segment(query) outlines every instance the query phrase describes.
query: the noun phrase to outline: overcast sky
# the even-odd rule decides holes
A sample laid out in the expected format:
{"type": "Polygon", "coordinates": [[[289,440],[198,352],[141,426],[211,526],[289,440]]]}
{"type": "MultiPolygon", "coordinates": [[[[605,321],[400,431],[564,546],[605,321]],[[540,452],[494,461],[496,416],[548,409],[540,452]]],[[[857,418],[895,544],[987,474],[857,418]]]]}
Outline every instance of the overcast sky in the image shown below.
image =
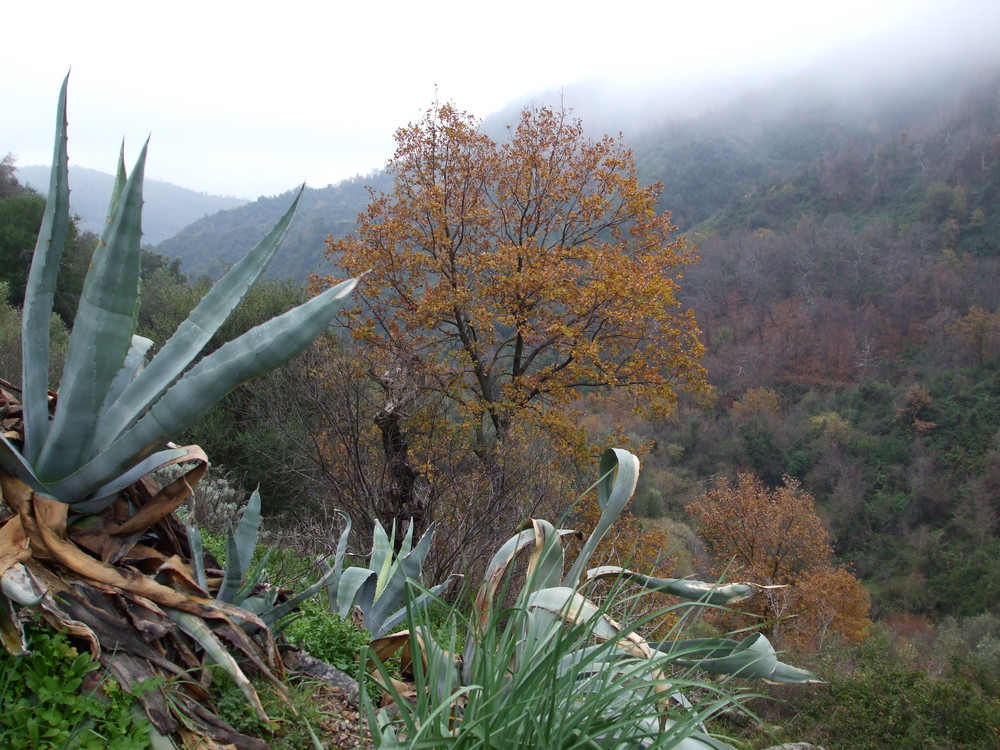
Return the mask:
{"type": "Polygon", "coordinates": [[[1000,0],[756,0],[507,0],[497,3],[468,0],[372,0],[350,4],[333,0],[271,2],[216,0],[149,2],[24,0],[5,4],[0,42],[0,156],[11,151],[21,166],[50,163],[57,91],[69,68],[70,163],[112,173],[123,137],[129,165],[148,134],[152,136],[146,176],[205,192],[249,198],[280,193],[304,181],[316,188],[380,168],[392,153],[394,129],[418,118],[436,96],[483,117],[520,97],[598,75],[611,76],[634,88],[661,77],[678,80],[752,68],[792,70],[840,46],[905,28],[966,6],[1000,7],[1000,0]]]}

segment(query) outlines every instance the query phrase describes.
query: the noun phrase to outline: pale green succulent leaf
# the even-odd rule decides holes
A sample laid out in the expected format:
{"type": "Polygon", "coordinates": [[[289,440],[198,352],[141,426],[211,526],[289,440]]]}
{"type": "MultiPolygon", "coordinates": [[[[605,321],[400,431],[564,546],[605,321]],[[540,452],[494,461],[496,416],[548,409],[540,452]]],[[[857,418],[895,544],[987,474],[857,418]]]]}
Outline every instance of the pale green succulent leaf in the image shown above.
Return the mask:
{"type": "Polygon", "coordinates": [[[322,577],[308,587],[279,605],[275,606],[268,610],[260,613],[263,620],[269,627],[273,627],[279,620],[293,611],[303,602],[311,598],[327,584],[327,579],[334,573],[331,566],[322,577]]]}
{"type": "Polygon", "coordinates": [[[259,531],[261,512],[261,501],[259,493],[256,489],[251,495],[235,530],[229,525],[227,536],[227,548],[223,582],[216,598],[226,602],[237,603],[241,585],[250,584],[250,591],[259,582],[255,580],[247,581],[250,564],[254,552],[259,531]]]}
{"type": "Polygon", "coordinates": [[[266,551],[258,562],[251,567],[248,565],[239,589],[235,595],[232,602],[238,606],[242,606],[241,602],[243,602],[250,598],[256,589],[267,581],[267,575],[266,566],[276,550],[272,548],[266,551]]]}
{"type": "Polygon", "coordinates": [[[110,388],[100,411],[102,417],[98,424],[98,433],[101,430],[108,412],[144,368],[146,361],[146,356],[153,343],[150,339],[140,336],[134,335],[124,361],[110,388]]]}
{"type": "Polygon", "coordinates": [[[221,667],[231,677],[261,720],[266,722],[270,721],[255,689],[234,658],[206,625],[203,620],[185,612],[167,608],[166,613],[178,626],[184,632],[198,642],[210,660],[221,667]]]}
{"type": "Polygon", "coordinates": [[[17,563],[8,568],[0,577],[0,592],[9,599],[24,607],[34,607],[44,599],[46,592],[46,588],[40,584],[23,564],[17,563]]]}
{"type": "MultiPolygon", "coordinates": [[[[110,482],[95,489],[89,499],[77,502],[72,504],[75,510],[84,513],[96,513],[102,511],[112,503],[119,492],[137,481],[146,475],[188,454],[188,450],[181,448],[173,448],[154,453],[115,477],[110,482]]],[[[53,496],[62,502],[62,496],[57,486],[45,490],[54,492],[53,496]]]]}
{"type": "Polygon", "coordinates": [[[107,225],[113,221],[122,197],[127,180],[127,175],[125,167],[125,161],[124,140],[120,148],[116,172],[106,220],[107,225]]]}
{"type": "Polygon", "coordinates": [[[296,212],[302,193],[301,188],[290,207],[268,234],[241,260],[230,269],[208,292],[165,344],[102,419],[96,441],[97,448],[106,448],[150,407],[191,363],[230,315],[265,270],[279,247],[296,212]]]}
{"type": "MultiPolygon", "coordinates": [[[[430,526],[418,542],[416,548],[410,549],[412,542],[412,521],[401,547],[401,556],[397,557],[391,566],[383,565],[385,580],[381,579],[382,574],[380,571],[380,585],[376,590],[376,596],[370,616],[373,622],[382,623],[393,610],[398,610],[404,600],[408,581],[419,582],[423,563],[430,547],[434,531],[434,524],[430,526]]],[[[385,630],[387,626],[383,625],[381,629],[385,630]]]]}
{"type": "Polygon", "coordinates": [[[85,498],[94,486],[109,482],[164,444],[172,436],[178,434],[206,412],[231,390],[247,380],[276,368],[303,351],[326,327],[356,283],[353,279],[341,283],[303,304],[249,331],[200,361],[159,400],[144,417],[103,452],[68,477],[53,484],[50,490],[66,502],[76,502],[85,498]]]}
{"type": "Polygon", "coordinates": [[[435,703],[446,703],[454,699],[454,690],[460,686],[461,677],[454,656],[439,646],[430,631],[420,625],[413,630],[420,640],[411,637],[411,644],[418,644],[427,663],[427,675],[432,678],[430,683],[435,692],[435,703]]]}
{"type": "Polygon", "coordinates": [[[235,541],[239,554],[239,561],[244,570],[248,568],[256,546],[261,520],[261,499],[258,488],[253,491],[241,515],[235,534],[235,541]]]}
{"type": "Polygon", "coordinates": [[[199,529],[193,524],[190,523],[185,526],[187,532],[191,553],[191,561],[196,581],[203,590],[208,591],[207,574],[206,576],[204,561],[204,552],[202,536],[199,529]]]}
{"type": "Polygon", "coordinates": [[[50,427],[48,407],[48,373],[51,320],[60,263],[70,222],[69,202],[66,105],[68,81],[68,73],[60,89],[56,119],[56,131],[48,195],[26,285],[22,319],[22,392],[24,428],[24,453],[29,465],[35,465],[47,438],[50,427]]]}
{"type": "Polygon", "coordinates": [[[764,679],[769,682],[795,684],[802,684],[821,683],[825,682],[810,671],[779,661],[772,673],[764,679]]]}
{"type": "Polygon", "coordinates": [[[341,574],[337,603],[339,616],[345,617],[349,614],[353,605],[361,606],[363,611],[370,611],[371,603],[374,599],[374,595],[377,578],[377,574],[373,571],[363,567],[349,567],[341,574]],[[362,603],[366,601],[368,602],[367,610],[362,603]]]}
{"type": "Polygon", "coordinates": [[[673,662],[681,666],[693,667],[710,673],[737,676],[749,679],[761,679],[773,682],[821,682],[818,678],[806,671],[784,664],[778,660],[775,650],[766,637],[758,632],[738,641],[722,638],[664,642],[654,646],[662,653],[668,654],[673,662]]]}
{"type": "Polygon", "coordinates": [[[323,562],[327,572],[325,577],[328,598],[332,611],[336,611],[343,560],[345,556],[352,523],[349,515],[341,511],[336,511],[344,517],[345,526],[339,538],[335,551],[334,560],[332,564],[327,560],[323,562]]]}
{"type": "Polygon", "coordinates": [[[36,474],[47,484],[63,479],[92,458],[92,448],[101,408],[130,347],[138,310],[143,172],[147,150],[144,145],[112,220],[93,254],[74,321],[60,385],[58,406],[47,438],[38,458],[36,474]]]}
{"type": "MultiPolygon", "coordinates": [[[[440,601],[440,597],[448,588],[454,580],[461,580],[464,576],[460,574],[451,574],[444,582],[436,585],[425,591],[410,602],[410,611],[417,612],[436,602],[440,601]]],[[[391,632],[406,619],[408,609],[404,605],[380,621],[379,630],[381,636],[391,632]]]]}
{"type": "Polygon", "coordinates": [[[534,591],[528,599],[528,609],[542,611],[570,625],[583,624],[587,623],[592,626],[594,636],[607,640],[619,637],[620,630],[607,615],[603,614],[597,605],[570,587],[553,587],[534,591]]]}
{"type": "Polygon", "coordinates": [[[372,549],[369,558],[368,568],[376,573],[378,580],[376,591],[376,597],[385,584],[389,569],[392,565],[393,551],[393,543],[396,532],[396,526],[394,522],[391,529],[391,539],[380,522],[376,519],[372,542],[372,549]]]}
{"type": "Polygon", "coordinates": [[[563,580],[564,585],[574,586],[578,583],[597,546],[609,530],[612,524],[619,516],[632,496],[638,481],[639,461],[635,455],[625,450],[612,448],[605,451],[600,462],[600,479],[597,486],[599,504],[602,511],[595,529],[587,540],[569,572],[563,580]]]}
{"type": "Polygon", "coordinates": [[[533,519],[533,525],[535,536],[535,548],[531,558],[527,572],[525,585],[522,590],[522,596],[526,596],[531,591],[558,586],[563,572],[564,560],[564,554],[560,535],[552,524],[543,519],[533,519]]]}
{"type": "MultiPolygon", "coordinates": [[[[45,486],[34,472],[34,467],[29,464],[25,455],[16,447],[0,431],[0,468],[27,484],[36,492],[45,492],[45,486]]],[[[25,409],[25,420],[27,415],[25,409]]]]}
{"type": "Polygon", "coordinates": [[[603,566],[586,571],[582,585],[601,578],[618,577],[630,579],[650,591],[665,593],[685,599],[705,602],[710,604],[723,605],[744,599],[756,593],[757,589],[749,584],[741,583],[724,584],[703,582],[687,579],[663,578],[650,577],[618,566],[603,566]]]}

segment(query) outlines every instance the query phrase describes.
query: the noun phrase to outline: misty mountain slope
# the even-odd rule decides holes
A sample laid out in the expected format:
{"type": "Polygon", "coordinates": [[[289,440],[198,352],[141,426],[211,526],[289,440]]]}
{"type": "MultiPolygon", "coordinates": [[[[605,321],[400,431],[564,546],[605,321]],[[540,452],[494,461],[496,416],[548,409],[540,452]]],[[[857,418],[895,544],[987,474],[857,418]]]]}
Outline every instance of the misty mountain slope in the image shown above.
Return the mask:
{"type": "MultiPolygon", "coordinates": [[[[143,242],[148,244],[156,244],[172,236],[191,223],[207,215],[244,204],[244,199],[204,194],[162,181],[147,179],[144,184],[143,242]]],[[[114,182],[114,176],[100,171],[71,165],[69,179],[71,190],[71,210],[82,218],[81,228],[99,234],[103,231],[110,197],[114,182]]],[[[18,180],[44,195],[48,189],[50,168],[45,166],[27,166],[17,168],[18,180]]]]}
{"type": "MultiPolygon", "coordinates": [[[[620,130],[634,150],[642,181],[664,183],[660,206],[672,212],[680,230],[777,227],[794,221],[803,210],[888,212],[896,204],[918,212],[923,191],[937,180],[956,185],[946,166],[932,167],[932,163],[955,163],[960,148],[968,149],[966,171],[994,133],[990,108],[998,96],[994,80],[1000,67],[1000,48],[978,38],[957,50],[958,33],[930,37],[925,32],[896,40],[878,40],[838,53],[781,80],[764,84],[749,74],[725,83],[707,83],[703,90],[664,87],[626,92],[584,83],[557,94],[528,98],[484,119],[482,130],[499,139],[524,104],[572,105],[592,137],[620,130]],[[899,172],[904,164],[920,173],[906,177],[899,172]],[[902,195],[904,188],[920,194],[902,195]]],[[[307,190],[298,215],[269,274],[301,279],[311,271],[330,272],[322,253],[326,236],[347,234],[368,200],[365,184],[388,191],[392,185],[383,172],[317,190],[307,190]]],[[[255,243],[287,206],[290,195],[260,199],[246,206],[202,219],[155,249],[182,259],[185,272],[217,274],[255,243]]],[[[976,199],[988,206],[988,196],[976,199]]]]}
{"type": "MultiPolygon", "coordinates": [[[[972,128],[990,128],[995,114],[987,111],[997,95],[996,80],[1000,62],[944,62],[930,69],[920,65],[904,72],[895,69],[871,71],[864,76],[840,58],[744,97],[723,108],[690,120],[675,120],[640,132],[632,141],[643,179],[664,183],[661,206],[674,212],[675,223],[687,230],[734,204],[745,204],[749,198],[810,170],[831,171],[831,164],[840,163],[843,169],[863,168],[891,143],[903,138],[912,142],[945,137],[952,139],[947,147],[953,151],[959,141],[956,131],[944,125],[961,114],[976,121],[972,128]]],[[[961,142],[971,147],[971,134],[961,142]]]]}
{"type": "MultiPolygon", "coordinates": [[[[367,185],[388,191],[392,187],[383,172],[364,177],[358,177],[323,188],[306,188],[296,215],[282,244],[268,271],[270,277],[303,280],[312,271],[333,272],[324,257],[325,241],[330,234],[340,238],[353,230],[357,215],[368,202],[367,185]]],[[[294,190],[278,196],[259,198],[253,202],[202,218],[154,248],[157,252],[182,261],[182,271],[190,275],[207,274],[215,278],[253,247],[289,207],[294,196],[294,190]]]]}
{"type": "MultiPolygon", "coordinates": [[[[1000,254],[1000,65],[979,72],[939,90],[933,101],[892,122],[895,112],[866,113],[867,128],[853,128],[852,138],[813,136],[818,156],[797,170],[747,187],[747,192],[720,210],[698,229],[715,233],[764,229],[782,231],[791,229],[804,213],[820,216],[843,213],[857,224],[879,219],[899,227],[920,220],[950,236],[953,249],[975,255],[1000,254]]],[[[936,92],[923,89],[921,94],[928,99],[936,92]]],[[[813,124],[804,128],[814,134],[820,130],[813,124]]],[[[784,132],[797,127],[793,121],[784,132]]]]}

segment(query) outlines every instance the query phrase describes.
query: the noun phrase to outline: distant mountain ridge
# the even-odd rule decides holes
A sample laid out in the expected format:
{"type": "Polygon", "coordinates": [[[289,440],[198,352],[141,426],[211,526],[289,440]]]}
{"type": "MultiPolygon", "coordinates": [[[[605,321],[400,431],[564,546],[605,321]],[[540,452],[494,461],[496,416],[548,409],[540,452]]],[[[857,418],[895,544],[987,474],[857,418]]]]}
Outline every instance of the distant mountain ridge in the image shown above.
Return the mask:
{"type": "MultiPolygon", "coordinates": [[[[369,201],[368,187],[385,191],[391,190],[391,181],[383,171],[366,176],[360,176],[323,188],[305,188],[297,213],[268,272],[269,277],[304,280],[310,272],[337,273],[324,259],[325,240],[328,236],[341,237],[352,232],[358,214],[369,201]]],[[[262,197],[250,203],[202,218],[154,248],[157,252],[182,261],[181,270],[190,275],[206,274],[216,278],[253,247],[270,229],[291,204],[295,190],[276,196],[262,197]]]]}
{"type": "MultiPolygon", "coordinates": [[[[205,194],[162,181],[147,179],[144,184],[143,244],[155,245],[175,235],[188,225],[205,216],[246,204],[246,199],[205,194]]],[[[80,216],[82,229],[100,234],[103,230],[114,179],[113,175],[85,167],[71,166],[69,177],[71,192],[70,202],[72,211],[80,216]]],[[[26,166],[17,168],[17,179],[44,195],[48,189],[50,168],[46,166],[26,166]]]]}

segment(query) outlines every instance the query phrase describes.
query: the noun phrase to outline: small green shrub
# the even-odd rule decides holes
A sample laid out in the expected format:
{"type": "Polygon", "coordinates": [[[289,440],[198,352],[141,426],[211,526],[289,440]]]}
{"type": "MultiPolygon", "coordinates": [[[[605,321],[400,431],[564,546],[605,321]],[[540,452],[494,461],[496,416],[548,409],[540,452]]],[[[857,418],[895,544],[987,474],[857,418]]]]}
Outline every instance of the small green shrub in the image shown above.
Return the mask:
{"type": "Polygon", "coordinates": [[[319,596],[304,602],[300,605],[301,613],[285,628],[284,633],[289,641],[302,648],[311,655],[353,676],[357,674],[357,656],[361,648],[370,642],[371,636],[366,630],[356,627],[351,621],[333,614],[319,596]]]}
{"type": "Polygon", "coordinates": [[[133,698],[110,679],[103,679],[94,688],[87,685],[98,666],[87,653],[78,653],[64,634],[36,630],[31,639],[32,654],[18,657],[0,653],[0,746],[11,750],[43,748],[69,748],[85,750],[136,750],[150,746],[148,723],[139,711],[133,711],[133,698]]]}
{"type": "MultiPolygon", "coordinates": [[[[850,748],[854,750],[929,750],[986,750],[1000,747],[1000,701],[984,695],[971,683],[961,678],[937,679],[922,670],[909,667],[893,649],[885,635],[878,635],[865,642],[832,657],[850,665],[850,669],[824,669],[825,674],[833,674],[828,685],[795,692],[784,690],[777,691],[787,703],[759,706],[768,722],[780,726],[777,739],[784,742],[803,741],[831,748],[850,748]]],[[[778,743],[774,737],[760,738],[754,747],[768,747],[778,743]]]]}

